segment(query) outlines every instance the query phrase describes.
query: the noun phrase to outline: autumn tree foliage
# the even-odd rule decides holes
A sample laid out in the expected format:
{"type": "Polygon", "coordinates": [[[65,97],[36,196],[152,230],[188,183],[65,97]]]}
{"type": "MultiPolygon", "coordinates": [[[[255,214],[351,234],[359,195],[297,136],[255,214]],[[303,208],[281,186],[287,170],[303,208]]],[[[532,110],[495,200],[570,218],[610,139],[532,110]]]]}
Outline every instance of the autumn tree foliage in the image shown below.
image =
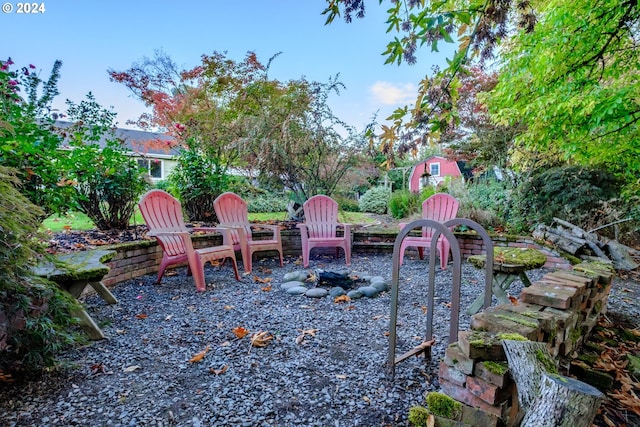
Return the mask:
{"type": "Polygon", "coordinates": [[[268,76],[269,65],[277,56],[272,57],[265,65],[259,61],[255,53],[249,51],[242,61],[235,61],[218,52],[201,56],[201,64],[189,70],[180,71],[166,54],[157,51],[154,59],[146,59],[124,72],[110,70],[110,78],[125,85],[152,109],[152,113],[142,116],[137,124],[144,127],[159,127],[172,135],[193,160],[195,155],[204,157],[211,175],[206,179],[194,180],[203,173],[203,169],[195,173],[182,169],[181,174],[184,187],[180,195],[183,203],[203,206],[205,199],[212,200],[225,189],[229,167],[243,167],[265,180],[275,181],[293,190],[302,201],[316,193],[330,194],[353,162],[353,156],[364,139],[335,117],[327,105],[327,97],[341,88],[340,82],[335,79],[325,84],[307,81],[303,78],[283,83],[268,76]],[[200,201],[190,199],[197,196],[200,201]]]}
{"type": "MultiPolygon", "coordinates": [[[[458,120],[464,71],[475,63],[492,65],[501,81],[487,99],[489,116],[496,124],[521,129],[514,143],[530,152],[552,152],[552,156],[540,159],[523,158],[523,167],[530,167],[545,161],[565,161],[611,168],[633,182],[639,166],[633,159],[638,153],[640,142],[637,123],[639,118],[637,66],[639,62],[637,40],[640,9],[634,0],[575,1],[571,0],[518,1],[486,0],[458,1],[380,0],[388,6],[388,33],[395,35],[384,51],[387,63],[416,63],[416,53],[419,48],[437,52],[441,43],[454,43],[457,48],[444,70],[437,70],[421,82],[414,105],[397,110],[389,119],[391,123],[381,137],[382,147],[389,152],[398,149],[408,151],[421,144],[438,142],[458,120]]],[[[339,16],[348,21],[365,16],[365,2],[361,0],[328,0],[324,12],[329,23],[339,16]]]]}

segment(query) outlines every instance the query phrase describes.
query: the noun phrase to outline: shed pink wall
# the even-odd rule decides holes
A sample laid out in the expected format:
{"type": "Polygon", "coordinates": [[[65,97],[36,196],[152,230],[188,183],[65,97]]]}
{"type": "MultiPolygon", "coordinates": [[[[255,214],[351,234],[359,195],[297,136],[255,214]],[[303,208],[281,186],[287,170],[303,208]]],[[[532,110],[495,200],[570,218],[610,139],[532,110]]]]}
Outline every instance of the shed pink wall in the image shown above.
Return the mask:
{"type": "Polygon", "coordinates": [[[416,192],[420,191],[420,178],[425,169],[425,162],[426,164],[427,172],[430,171],[430,165],[433,163],[440,163],[440,175],[433,177],[440,183],[446,176],[457,177],[461,177],[462,175],[457,163],[454,161],[447,160],[446,158],[438,156],[432,156],[417,164],[413,168],[409,180],[409,190],[416,192]]]}

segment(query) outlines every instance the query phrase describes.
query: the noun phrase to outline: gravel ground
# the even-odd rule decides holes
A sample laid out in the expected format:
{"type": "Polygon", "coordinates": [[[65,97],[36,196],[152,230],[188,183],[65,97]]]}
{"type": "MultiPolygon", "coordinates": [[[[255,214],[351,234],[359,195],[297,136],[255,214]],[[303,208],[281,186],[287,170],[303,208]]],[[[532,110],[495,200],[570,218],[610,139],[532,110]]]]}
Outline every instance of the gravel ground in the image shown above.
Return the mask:
{"type": "MultiPolygon", "coordinates": [[[[409,407],[423,402],[424,393],[438,389],[437,365],[448,343],[452,269],[437,272],[434,323],[435,344],[430,363],[417,356],[397,365],[393,382],[385,376],[390,308],[390,292],[345,303],[334,303],[330,297],[319,299],[288,295],[279,287],[286,272],[304,270],[295,259],[286,259],[284,269],[271,259],[255,262],[253,274],[236,283],[229,266],[206,267],[207,291],[199,294],[183,268],[164,278],[161,285],[154,285],[155,276],[147,276],[119,284],[111,290],[120,302],[112,307],[94,295],[85,299],[89,311],[109,338],[62,355],[68,368],[18,386],[4,384],[0,390],[0,425],[5,426],[338,426],[406,426],[409,407]],[[265,330],[274,337],[265,347],[251,347],[250,335],[265,330]],[[239,326],[251,333],[239,340],[232,331],[239,326]],[[193,356],[208,349],[201,362],[190,362],[193,356]]],[[[408,259],[400,272],[398,355],[423,341],[425,333],[427,262],[408,259]]],[[[356,275],[378,275],[391,280],[391,256],[354,254],[350,271],[356,275]]],[[[467,307],[483,287],[483,272],[463,263],[461,306],[467,307]]],[[[629,299],[629,286],[615,284],[609,310],[621,309],[639,319],[638,298],[629,299]]],[[[310,267],[331,270],[344,269],[344,259],[315,258],[310,267]]],[[[533,281],[547,272],[543,269],[528,272],[533,281]]],[[[460,329],[468,329],[468,316],[461,314],[460,329]]],[[[518,295],[518,280],[511,292],[518,295]]]]}

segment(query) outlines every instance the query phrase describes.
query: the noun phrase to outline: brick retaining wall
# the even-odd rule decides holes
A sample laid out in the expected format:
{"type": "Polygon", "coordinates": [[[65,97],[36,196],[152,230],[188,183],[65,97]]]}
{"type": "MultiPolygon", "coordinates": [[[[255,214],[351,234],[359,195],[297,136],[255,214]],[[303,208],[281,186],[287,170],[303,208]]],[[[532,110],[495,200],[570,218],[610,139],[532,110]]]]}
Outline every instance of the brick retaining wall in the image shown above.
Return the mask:
{"type": "MultiPolygon", "coordinates": [[[[108,286],[140,276],[157,273],[162,254],[161,249],[154,240],[143,240],[143,241],[114,245],[106,248],[117,251],[116,256],[107,264],[111,270],[102,282],[108,286]]],[[[365,230],[356,230],[353,234],[353,253],[392,253],[397,233],[393,232],[369,232],[365,230]]],[[[513,236],[491,236],[495,246],[521,247],[535,248],[543,252],[547,257],[547,262],[543,267],[550,268],[571,269],[570,262],[553,249],[545,247],[532,239],[513,236]]],[[[484,253],[484,246],[481,238],[473,233],[456,233],[463,258],[484,253]]],[[[301,243],[299,230],[281,230],[283,246],[283,255],[288,256],[301,256],[301,243]]],[[[221,244],[221,237],[194,236],[194,247],[198,248],[221,244]]],[[[264,253],[255,253],[255,256],[271,256],[276,254],[264,253]]]]}

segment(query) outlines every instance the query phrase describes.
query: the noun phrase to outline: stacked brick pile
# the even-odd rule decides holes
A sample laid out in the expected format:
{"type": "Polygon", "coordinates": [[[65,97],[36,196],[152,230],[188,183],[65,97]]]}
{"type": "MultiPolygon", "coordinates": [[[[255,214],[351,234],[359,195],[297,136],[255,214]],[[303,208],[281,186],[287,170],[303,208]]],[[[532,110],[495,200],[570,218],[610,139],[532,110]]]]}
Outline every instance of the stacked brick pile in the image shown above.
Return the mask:
{"type": "Polygon", "coordinates": [[[605,312],[614,272],[610,266],[597,262],[585,262],[574,267],[573,271],[556,271],[548,274],[522,291],[517,304],[495,306],[473,316],[471,322],[471,330],[460,332],[456,343],[449,346],[444,359],[440,364],[439,377],[442,391],[456,400],[484,413],[482,426],[517,425],[519,409],[515,385],[509,373],[501,340],[523,337],[533,341],[546,342],[552,355],[558,359],[560,366],[566,366],[565,359],[589,337],[600,315],[605,312]]]}

